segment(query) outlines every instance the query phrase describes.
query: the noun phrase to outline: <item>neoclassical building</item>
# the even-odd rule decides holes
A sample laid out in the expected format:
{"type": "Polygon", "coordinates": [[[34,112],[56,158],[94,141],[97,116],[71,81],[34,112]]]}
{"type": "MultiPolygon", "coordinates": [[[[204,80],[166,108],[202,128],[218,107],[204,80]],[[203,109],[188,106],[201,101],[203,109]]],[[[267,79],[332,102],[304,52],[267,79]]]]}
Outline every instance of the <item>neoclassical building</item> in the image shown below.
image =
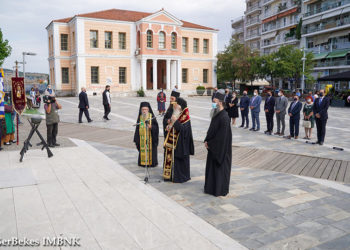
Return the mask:
{"type": "Polygon", "coordinates": [[[89,94],[101,93],[107,84],[111,86],[111,92],[126,92],[135,91],[143,87],[144,90],[171,89],[177,84],[180,90],[192,91],[199,85],[207,87],[216,86],[216,72],[217,36],[218,30],[180,20],[163,9],[154,13],[148,13],[113,9],[93,13],[81,14],[68,18],[52,21],[47,27],[49,55],[50,80],[56,91],[62,94],[75,94],[79,92],[81,87],[85,86],[89,94]]]}

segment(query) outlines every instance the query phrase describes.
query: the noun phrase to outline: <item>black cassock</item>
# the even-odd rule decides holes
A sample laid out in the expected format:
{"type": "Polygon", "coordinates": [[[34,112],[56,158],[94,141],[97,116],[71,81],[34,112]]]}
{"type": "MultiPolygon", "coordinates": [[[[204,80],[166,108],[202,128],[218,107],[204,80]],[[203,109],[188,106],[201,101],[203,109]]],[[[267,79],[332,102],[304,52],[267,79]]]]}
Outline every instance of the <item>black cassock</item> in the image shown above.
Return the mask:
{"type": "MultiPolygon", "coordinates": [[[[156,119],[152,119],[152,124],[151,122],[152,128],[151,127],[152,143],[152,165],[148,167],[154,167],[158,165],[157,150],[158,145],[159,141],[159,128],[157,120],[156,119]]],[[[139,152],[138,161],[138,165],[143,167],[146,167],[143,165],[141,165],[140,152],[140,140],[139,125],[137,125],[135,130],[134,137],[134,142],[139,152]]],[[[139,124],[139,120],[138,118],[138,122],[139,124]]]]}
{"type": "Polygon", "coordinates": [[[176,148],[174,152],[174,160],[175,158],[174,166],[174,170],[173,182],[177,183],[181,183],[186,182],[191,179],[190,176],[190,155],[194,155],[194,148],[193,137],[192,133],[191,122],[189,121],[183,124],[182,124],[177,120],[174,124],[175,130],[180,132],[176,148]]]}
{"type": "Polygon", "coordinates": [[[166,128],[168,124],[168,120],[170,120],[172,116],[173,112],[173,106],[174,105],[170,104],[163,118],[163,126],[164,140],[166,139],[167,135],[167,133],[166,128]]]}
{"type": "Polygon", "coordinates": [[[232,133],[230,123],[230,119],[226,111],[222,110],[216,116],[212,118],[209,129],[206,136],[205,140],[208,144],[208,152],[206,165],[205,180],[204,192],[216,196],[225,196],[229,193],[230,176],[231,172],[232,156],[232,133]]]}

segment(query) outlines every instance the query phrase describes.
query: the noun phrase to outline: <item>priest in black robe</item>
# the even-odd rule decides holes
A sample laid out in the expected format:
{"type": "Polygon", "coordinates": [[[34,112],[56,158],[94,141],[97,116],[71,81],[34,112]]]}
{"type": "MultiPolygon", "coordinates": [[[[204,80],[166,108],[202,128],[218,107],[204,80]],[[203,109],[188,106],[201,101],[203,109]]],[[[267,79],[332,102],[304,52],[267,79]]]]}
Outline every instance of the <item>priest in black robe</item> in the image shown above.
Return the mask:
{"type": "Polygon", "coordinates": [[[211,113],[212,119],[204,142],[208,152],[206,164],[204,192],[215,196],[226,196],[229,192],[230,177],[232,160],[232,133],[230,123],[230,119],[224,108],[224,94],[219,89],[214,98],[214,107],[211,113]]]}
{"type": "Polygon", "coordinates": [[[173,105],[176,101],[176,99],[180,97],[180,93],[176,91],[172,91],[170,98],[170,104],[163,118],[163,124],[164,140],[166,139],[167,133],[166,128],[170,122],[173,112],[173,105]]]}
{"type": "Polygon", "coordinates": [[[164,165],[163,172],[163,176],[165,181],[171,181],[175,183],[182,183],[186,182],[191,179],[190,176],[190,155],[194,155],[194,147],[191,123],[189,114],[189,110],[187,106],[187,102],[181,98],[177,98],[176,102],[173,106],[173,114],[169,123],[166,128],[168,132],[164,143],[165,151],[164,165]]]}
{"type": "Polygon", "coordinates": [[[149,167],[154,167],[158,165],[157,153],[157,149],[159,140],[159,126],[149,102],[143,102],[140,104],[139,113],[137,119],[137,124],[134,135],[134,142],[139,152],[138,161],[138,165],[144,167],[147,165],[149,167]]]}

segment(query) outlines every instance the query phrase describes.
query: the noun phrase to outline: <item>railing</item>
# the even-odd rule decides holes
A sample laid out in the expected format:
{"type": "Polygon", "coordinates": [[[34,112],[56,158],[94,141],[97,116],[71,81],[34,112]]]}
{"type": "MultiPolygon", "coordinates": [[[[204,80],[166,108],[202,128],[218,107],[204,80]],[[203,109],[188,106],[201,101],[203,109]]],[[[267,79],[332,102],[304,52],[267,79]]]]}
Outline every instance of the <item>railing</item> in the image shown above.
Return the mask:
{"type": "Polygon", "coordinates": [[[328,10],[329,10],[343,6],[347,4],[350,4],[350,0],[345,0],[338,2],[330,4],[331,5],[324,6],[320,8],[310,11],[304,14],[304,17],[308,17],[316,14],[324,12],[328,10]]]}
{"type": "Polygon", "coordinates": [[[339,27],[350,24],[350,17],[349,17],[342,19],[338,20],[334,20],[334,19],[329,21],[325,24],[321,23],[317,26],[309,27],[305,27],[304,30],[304,34],[308,34],[316,32],[333,28],[338,27],[339,27]]]}
{"type": "Polygon", "coordinates": [[[280,24],[274,25],[270,25],[269,28],[265,28],[265,30],[263,27],[262,33],[264,33],[272,31],[277,29],[284,28],[289,26],[298,24],[298,21],[296,20],[294,20],[290,23],[285,24],[287,25],[280,24]]]}
{"type": "Polygon", "coordinates": [[[338,50],[346,49],[350,49],[350,42],[340,42],[342,43],[337,43],[324,45],[311,48],[308,49],[308,52],[311,52],[315,54],[320,53],[326,52],[330,52],[338,50]]]}
{"type": "Polygon", "coordinates": [[[261,20],[257,17],[256,17],[249,19],[246,24],[247,26],[250,25],[257,23],[261,22],[259,21],[261,20]]]}
{"type": "Polygon", "coordinates": [[[244,31],[244,29],[242,28],[237,28],[239,29],[234,29],[232,33],[235,34],[243,33],[244,31]]]}
{"type": "Polygon", "coordinates": [[[274,16],[281,13],[285,11],[285,10],[292,9],[299,6],[299,3],[297,3],[293,1],[291,2],[289,2],[285,5],[281,5],[275,8],[275,9],[268,12],[265,12],[264,17],[265,19],[269,17],[274,16]]]}
{"type": "Polygon", "coordinates": [[[268,42],[264,42],[264,43],[262,47],[265,47],[277,45],[287,42],[291,41],[296,40],[296,38],[294,35],[293,37],[283,38],[285,39],[281,39],[275,40],[277,39],[268,42]]]}
{"type": "Polygon", "coordinates": [[[249,13],[256,10],[260,9],[262,7],[258,4],[251,6],[248,8],[247,7],[246,13],[249,13]]]}
{"type": "Polygon", "coordinates": [[[258,31],[256,32],[254,32],[248,33],[246,39],[250,39],[261,35],[262,34],[258,31]]]}
{"type": "Polygon", "coordinates": [[[332,67],[341,66],[349,66],[350,64],[350,60],[338,60],[334,61],[326,61],[322,62],[318,61],[319,62],[315,63],[315,67],[330,67],[334,66],[332,67]]]}

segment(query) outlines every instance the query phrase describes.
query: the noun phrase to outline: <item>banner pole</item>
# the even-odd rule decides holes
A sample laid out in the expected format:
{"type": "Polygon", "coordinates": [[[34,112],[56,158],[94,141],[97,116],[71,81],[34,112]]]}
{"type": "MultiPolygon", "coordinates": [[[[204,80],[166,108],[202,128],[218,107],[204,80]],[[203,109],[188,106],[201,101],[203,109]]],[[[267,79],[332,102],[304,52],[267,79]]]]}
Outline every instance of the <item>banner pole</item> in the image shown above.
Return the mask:
{"type": "Polygon", "coordinates": [[[16,113],[17,123],[17,130],[16,128],[17,132],[17,145],[19,145],[19,129],[18,131],[19,123],[19,117],[18,113],[16,113]]]}

